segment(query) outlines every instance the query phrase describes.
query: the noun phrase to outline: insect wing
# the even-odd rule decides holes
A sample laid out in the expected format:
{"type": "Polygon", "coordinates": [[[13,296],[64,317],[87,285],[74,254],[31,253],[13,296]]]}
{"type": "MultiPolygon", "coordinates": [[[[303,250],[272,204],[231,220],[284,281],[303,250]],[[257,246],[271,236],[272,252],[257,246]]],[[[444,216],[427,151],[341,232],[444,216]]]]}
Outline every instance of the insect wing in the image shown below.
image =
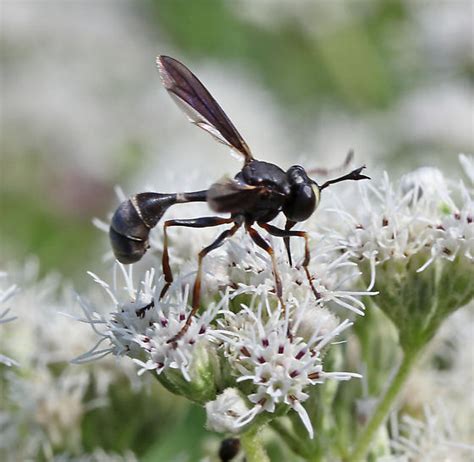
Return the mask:
{"type": "Polygon", "coordinates": [[[237,151],[244,156],[246,164],[251,161],[253,157],[247,144],[219,105],[200,81],[188,68],[178,61],[168,56],[158,56],[157,63],[162,80],[166,89],[178,105],[188,117],[191,122],[211,134],[215,139],[237,151]]]}
{"type": "Polygon", "coordinates": [[[204,119],[200,113],[173,92],[169,92],[170,95],[175,102],[178,106],[187,116],[189,121],[195,125],[211,134],[217,141],[226,145],[235,150],[234,146],[230,145],[228,141],[223,137],[222,133],[217,130],[209,121],[204,119]]]}
{"type": "Polygon", "coordinates": [[[208,191],[207,196],[207,201],[211,209],[218,213],[237,213],[241,211],[243,207],[248,208],[250,207],[258,201],[261,193],[267,190],[267,188],[263,186],[253,186],[240,183],[228,177],[225,177],[212,185],[208,191]]]}

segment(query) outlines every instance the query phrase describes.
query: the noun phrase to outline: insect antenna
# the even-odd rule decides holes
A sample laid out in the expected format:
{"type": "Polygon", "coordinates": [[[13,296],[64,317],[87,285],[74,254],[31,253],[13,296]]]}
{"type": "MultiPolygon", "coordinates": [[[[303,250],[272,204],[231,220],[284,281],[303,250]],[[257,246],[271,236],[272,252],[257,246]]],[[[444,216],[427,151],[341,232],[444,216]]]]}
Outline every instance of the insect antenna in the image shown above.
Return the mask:
{"type": "Polygon", "coordinates": [[[337,178],[328,181],[323,184],[324,185],[319,186],[319,190],[321,191],[331,185],[342,181],[349,180],[358,180],[369,179],[371,178],[367,176],[360,173],[365,168],[365,164],[363,166],[359,168],[354,170],[347,174],[337,178]]]}

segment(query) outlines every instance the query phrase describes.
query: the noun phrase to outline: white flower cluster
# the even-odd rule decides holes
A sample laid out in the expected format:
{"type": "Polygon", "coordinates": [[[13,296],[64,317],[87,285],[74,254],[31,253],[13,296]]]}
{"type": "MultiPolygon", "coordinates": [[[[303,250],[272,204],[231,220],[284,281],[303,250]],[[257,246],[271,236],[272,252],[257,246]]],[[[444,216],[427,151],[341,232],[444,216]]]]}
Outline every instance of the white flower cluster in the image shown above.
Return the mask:
{"type": "Polygon", "coordinates": [[[126,298],[124,302],[118,300],[120,290],[116,282],[113,288],[90,272],[93,277],[108,293],[116,310],[108,316],[100,315],[84,300],[80,298],[79,301],[86,316],[82,321],[90,323],[101,338],[90,351],[77,357],[74,362],[79,363],[101,358],[111,353],[118,356],[128,355],[141,367],[140,374],[148,370],[154,370],[158,374],[169,369],[177,369],[187,382],[191,381],[190,371],[195,353],[204,346],[210,347],[207,333],[211,322],[220,308],[227,301],[225,296],[220,303],[212,306],[193,322],[188,330],[177,342],[166,343],[178,333],[191,310],[188,304],[188,292],[187,287],[183,290],[172,291],[161,301],[159,295],[163,287],[162,281],[155,285],[155,270],[147,271],[144,279],[136,290],[133,283],[132,266],[127,273],[123,265],[118,265],[124,278],[126,298]],[[111,343],[109,347],[99,348],[106,339],[111,343]]]}
{"type": "MultiPolygon", "coordinates": [[[[237,383],[248,382],[252,385],[248,399],[254,406],[247,412],[235,415],[233,432],[237,431],[253,420],[255,416],[264,411],[273,413],[278,405],[283,404],[295,410],[299,415],[311,438],[314,434],[311,422],[302,404],[309,396],[306,392],[310,386],[321,383],[328,378],[347,380],[353,377],[361,377],[357,374],[336,372],[327,372],[323,370],[321,351],[352,323],[347,320],[341,323],[332,315],[309,302],[299,303],[294,298],[294,305],[285,307],[287,316],[283,316],[281,308],[273,310],[265,298],[258,303],[256,308],[242,306],[242,310],[237,313],[227,310],[223,311],[224,317],[218,321],[221,328],[211,334],[222,341],[226,355],[237,383]],[[310,311],[313,318],[310,330],[303,323],[310,311]]],[[[218,419],[223,409],[218,408],[215,412],[218,419]]],[[[224,393],[224,405],[227,397],[224,393]]],[[[213,416],[208,416],[212,423],[213,416]]]]}
{"type": "MultiPolygon", "coordinates": [[[[472,193],[462,182],[449,182],[440,171],[434,168],[421,168],[402,177],[400,181],[394,185],[386,173],[380,183],[369,182],[360,185],[361,196],[361,204],[354,208],[354,214],[340,209],[331,209],[347,227],[338,237],[338,243],[346,249],[355,260],[370,262],[372,273],[371,287],[373,286],[375,266],[389,260],[407,259],[418,254],[423,260],[417,270],[421,272],[438,259],[453,260],[460,257],[472,262],[474,258],[474,201],[472,193]]],[[[461,159],[468,175],[472,177],[472,161],[464,155],[461,159]]]]}
{"type": "MultiPolygon", "coordinates": [[[[3,307],[8,300],[14,295],[17,289],[15,285],[13,285],[5,289],[0,289],[0,308],[0,324],[9,322],[14,320],[17,316],[8,316],[10,309],[8,308],[4,309],[3,307]]],[[[7,365],[7,366],[18,365],[18,363],[12,359],[7,356],[0,354],[0,363],[7,365]]],[[[0,276],[4,276],[4,273],[0,273],[0,276]]]]}
{"type": "Polygon", "coordinates": [[[474,442],[474,428],[471,424],[474,413],[474,393],[466,394],[465,391],[470,389],[474,380],[473,354],[474,350],[474,305],[472,304],[452,314],[444,323],[428,347],[418,368],[415,369],[406,384],[402,397],[404,408],[409,410],[414,415],[419,415],[426,403],[435,404],[433,411],[444,408],[455,415],[453,419],[453,426],[456,430],[456,439],[460,441],[467,441],[474,442]],[[461,401],[460,396],[464,397],[461,401]]]}
{"type": "Polygon", "coordinates": [[[470,460],[474,454],[474,446],[456,441],[456,433],[454,429],[452,417],[442,403],[438,402],[434,407],[424,406],[424,419],[416,419],[408,415],[404,415],[400,418],[393,413],[391,421],[391,438],[390,445],[397,458],[389,458],[386,462],[406,461],[421,462],[434,460],[459,462],[470,460]]]}
{"type": "MultiPolygon", "coordinates": [[[[349,289],[359,274],[355,263],[349,261],[349,254],[339,254],[333,242],[327,242],[318,235],[313,234],[311,244],[312,251],[309,271],[312,276],[312,282],[319,296],[315,303],[320,309],[330,303],[351,311],[359,315],[363,315],[364,305],[358,298],[369,293],[349,289]]],[[[227,278],[227,283],[233,285],[236,289],[233,296],[241,294],[268,294],[274,291],[274,276],[266,254],[253,244],[247,235],[243,235],[241,240],[230,240],[227,249],[225,274],[227,278]]],[[[311,291],[301,264],[304,257],[304,241],[292,240],[292,253],[295,264],[294,268],[288,265],[286,252],[281,239],[270,239],[276,257],[283,288],[283,299],[292,304],[296,300],[306,300],[311,291]]],[[[214,261],[214,267],[219,267],[219,261],[214,261]]]]}
{"type": "MultiPolygon", "coordinates": [[[[95,340],[95,336],[88,326],[82,326],[69,317],[61,314],[74,309],[74,298],[71,290],[67,286],[64,294],[61,279],[54,275],[39,278],[39,266],[37,260],[31,258],[25,265],[8,267],[9,278],[13,279],[21,289],[17,293],[12,286],[2,292],[1,299],[5,301],[15,293],[12,307],[17,317],[15,321],[0,325],[1,351],[15,358],[18,367],[2,371],[2,405],[0,409],[0,451],[4,461],[31,460],[53,460],[59,449],[72,455],[84,450],[81,446],[81,426],[88,411],[107,405],[110,385],[122,382],[139,385],[134,368],[117,367],[116,360],[81,368],[69,364],[71,358],[83,351],[95,340]]],[[[2,322],[12,319],[4,315],[2,322]]]]}
{"type": "Polygon", "coordinates": [[[80,423],[87,412],[96,407],[105,404],[103,400],[92,401],[86,398],[90,379],[87,371],[71,371],[66,369],[58,376],[46,367],[42,367],[30,372],[31,376],[26,379],[12,373],[7,376],[9,387],[8,403],[16,409],[14,413],[4,415],[3,427],[4,445],[9,449],[11,460],[19,460],[35,454],[46,454],[49,458],[55,447],[66,447],[71,450],[77,451],[80,447],[81,441],[80,423]],[[27,441],[22,441],[21,430],[29,432],[27,441]]]}
{"type": "Polygon", "coordinates": [[[281,261],[279,266],[285,286],[285,311],[277,302],[274,292],[274,277],[264,256],[255,252],[253,244],[244,240],[239,243],[232,242],[228,258],[217,257],[212,271],[221,274],[222,279],[214,278],[213,293],[201,314],[194,318],[188,330],[175,342],[168,342],[179,332],[190,312],[187,278],[177,277],[165,296],[160,299],[163,281],[155,276],[154,270],[147,271],[143,280],[135,285],[131,267],[127,270],[121,265],[116,265],[112,287],[93,274],[93,278],[106,290],[115,310],[108,315],[99,315],[91,304],[80,298],[85,317],[82,321],[89,323],[101,338],[90,351],[76,358],[75,362],[86,362],[109,354],[131,357],[140,367],[139,373],[149,370],[170,390],[206,405],[208,413],[208,427],[221,432],[239,433],[252,424],[257,416],[264,413],[268,416],[278,412],[297,411],[311,438],[314,430],[302,403],[308,398],[311,387],[328,379],[347,380],[359,374],[324,371],[321,352],[342,332],[352,324],[346,319],[343,323],[324,306],[331,302],[361,314],[364,308],[358,297],[369,293],[342,290],[342,278],[329,277],[347,266],[343,256],[326,265],[320,265],[315,281],[322,294],[321,299],[316,299],[301,271],[290,267],[281,261]],[[229,279],[234,281],[233,290],[218,291],[229,279]],[[332,290],[321,281],[325,275],[336,290],[332,290]],[[119,279],[125,281],[122,288],[119,279]]]}

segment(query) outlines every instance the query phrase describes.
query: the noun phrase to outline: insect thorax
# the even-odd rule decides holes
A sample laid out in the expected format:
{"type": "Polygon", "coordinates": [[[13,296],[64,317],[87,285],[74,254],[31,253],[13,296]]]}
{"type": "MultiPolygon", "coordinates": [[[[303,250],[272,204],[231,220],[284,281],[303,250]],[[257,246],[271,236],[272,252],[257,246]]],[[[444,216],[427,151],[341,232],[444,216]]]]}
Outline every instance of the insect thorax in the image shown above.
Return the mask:
{"type": "Polygon", "coordinates": [[[281,210],[290,192],[290,186],[285,173],[281,168],[273,164],[261,161],[252,161],[246,165],[234,178],[238,181],[252,186],[265,187],[265,190],[260,191],[254,202],[250,202],[242,205],[243,212],[245,216],[256,221],[260,221],[267,222],[275,218],[281,210]]]}

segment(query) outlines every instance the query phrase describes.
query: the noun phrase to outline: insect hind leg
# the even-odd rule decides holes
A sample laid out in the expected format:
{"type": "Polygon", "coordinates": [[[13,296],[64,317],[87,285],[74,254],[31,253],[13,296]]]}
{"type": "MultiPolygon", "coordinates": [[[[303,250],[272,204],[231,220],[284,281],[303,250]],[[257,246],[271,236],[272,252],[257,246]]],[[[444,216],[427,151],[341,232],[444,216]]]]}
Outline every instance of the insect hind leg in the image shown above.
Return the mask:
{"type": "Polygon", "coordinates": [[[169,261],[168,244],[169,246],[167,228],[173,226],[197,228],[201,228],[217,226],[234,222],[233,218],[225,218],[214,216],[216,217],[205,217],[193,219],[177,219],[165,221],[163,229],[163,243],[162,268],[166,283],[161,292],[160,299],[165,295],[170,286],[173,281],[173,276],[169,261]]]}
{"type": "MultiPolygon", "coordinates": [[[[219,217],[211,217],[222,220],[229,220],[225,222],[235,222],[232,227],[224,231],[216,238],[214,242],[200,251],[198,255],[198,269],[193,288],[192,309],[180,331],[173,337],[166,342],[168,343],[175,344],[186,333],[190,326],[194,317],[199,309],[200,303],[201,284],[202,276],[202,260],[207,254],[221,246],[227,238],[231,237],[240,227],[242,223],[241,221],[236,221],[235,217],[231,219],[223,219],[219,217]]],[[[206,227],[204,225],[199,227],[206,227]]]]}

